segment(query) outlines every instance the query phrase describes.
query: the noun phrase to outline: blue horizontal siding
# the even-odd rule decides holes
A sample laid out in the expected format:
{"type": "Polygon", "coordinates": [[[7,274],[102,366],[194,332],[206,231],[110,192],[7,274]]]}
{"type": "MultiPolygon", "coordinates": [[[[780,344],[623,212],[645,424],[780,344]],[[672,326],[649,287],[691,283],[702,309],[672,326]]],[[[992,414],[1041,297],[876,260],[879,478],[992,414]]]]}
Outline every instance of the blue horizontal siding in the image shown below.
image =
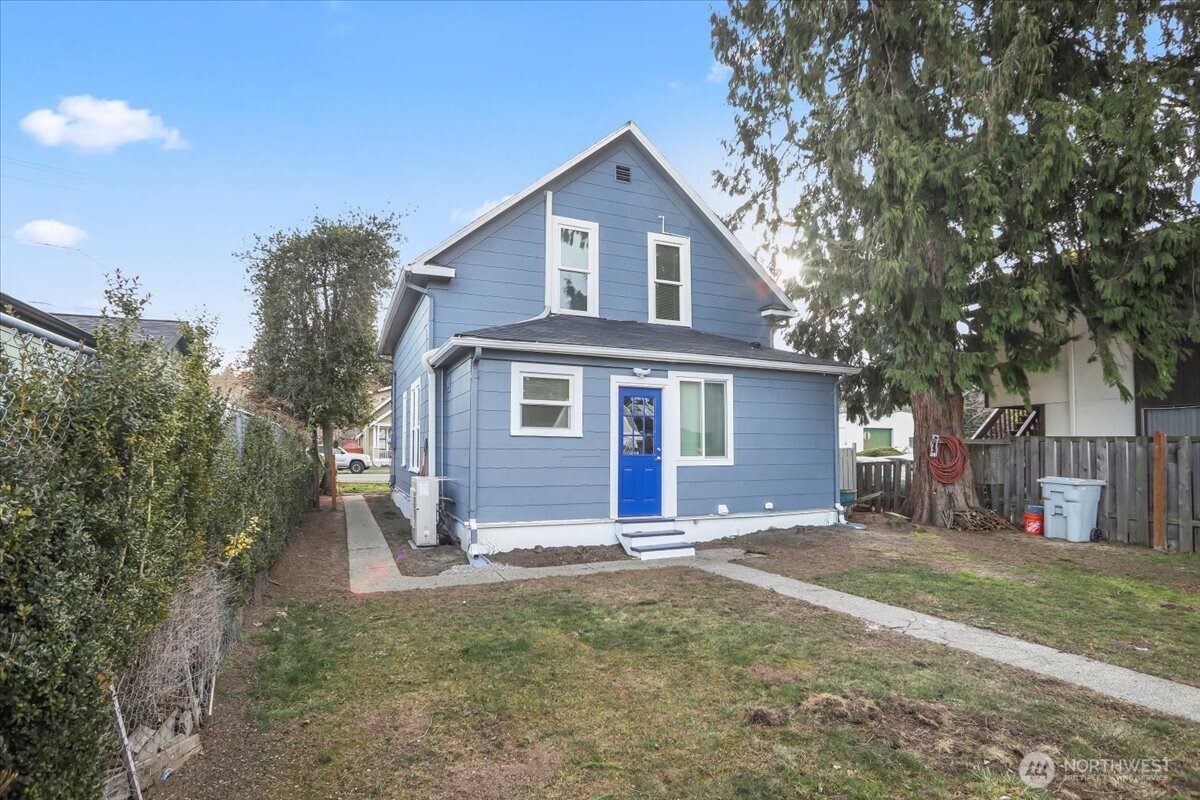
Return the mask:
{"type": "MultiPolygon", "coordinates": [[[[666,217],[667,231],[691,238],[693,328],[746,340],[770,343],[770,328],[760,315],[761,307],[773,301],[772,291],[740,261],[738,255],[709,225],[671,181],[636,146],[625,143],[597,155],[549,187],[554,193],[554,214],[598,222],[600,316],[616,319],[648,321],[648,259],[646,233],[661,230],[659,215],[666,217]],[[632,167],[632,181],[626,185],[613,179],[617,163],[632,167]]],[[[464,331],[521,321],[539,314],[545,307],[545,197],[538,193],[440,255],[439,263],[456,268],[456,278],[443,285],[434,284],[437,295],[434,335],[437,343],[464,331]]]]}
{"type": "MultiPolygon", "coordinates": [[[[559,359],[522,353],[508,358],[486,356],[480,361],[478,515],[480,522],[510,522],[609,518],[611,375],[629,375],[633,362],[604,362],[594,359],[559,359]],[[510,436],[510,375],[513,361],[583,364],[583,437],[510,436]]],[[[682,516],[715,514],[722,503],[733,513],[761,513],[769,501],[777,512],[830,508],[834,501],[836,460],[835,383],[834,376],[653,363],[654,376],[664,378],[669,370],[734,375],[734,465],[677,467],[678,513],[682,516]]],[[[677,410],[667,408],[663,424],[678,425],[677,410]]]]}
{"type": "Polygon", "coordinates": [[[453,501],[452,514],[462,520],[467,520],[469,511],[470,441],[470,420],[471,412],[470,383],[470,359],[463,359],[442,370],[442,417],[440,421],[443,459],[440,471],[446,479],[441,486],[441,495],[453,501]]]}
{"type": "Polygon", "coordinates": [[[406,493],[410,492],[412,474],[407,467],[401,465],[402,448],[407,446],[402,428],[405,412],[401,405],[403,394],[416,379],[422,378],[421,403],[422,436],[426,435],[428,398],[424,381],[427,380],[421,358],[428,346],[429,320],[429,302],[427,298],[421,298],[401,335],[393,355],[393,412],[394,423],[393,427],[394,449],[391,471],[397,488],[406,493]]]}

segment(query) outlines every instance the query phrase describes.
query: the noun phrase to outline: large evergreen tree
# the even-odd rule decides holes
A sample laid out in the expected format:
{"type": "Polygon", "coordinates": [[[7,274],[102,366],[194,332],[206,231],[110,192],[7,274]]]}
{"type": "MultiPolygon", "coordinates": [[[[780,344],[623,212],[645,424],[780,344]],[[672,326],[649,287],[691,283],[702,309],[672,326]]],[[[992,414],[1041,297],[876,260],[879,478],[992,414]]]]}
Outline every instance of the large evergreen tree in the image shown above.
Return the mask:
{"type": "Polygon", "coordinates": [[[376,355],[376,313],[382,294],[390,288],[399,239],[400,215],[351,212],[336,219],[315,215],[307,228],[276,231],[266,236],[256,236],[252,248],[238,256],[245,260],[255,296],[256,334],[249,360],[256,392],[277,402],[298,419],[314,428],[314,459],[316,428],[321,428],[331,491],[336,500],[336,469],[333,451],[334,428],[362,424],[369,411],[369,391],[375,387],[379,370],[376,355]]]}
{"type": "Polygon", "coordinates": [[[713,19],[716,59],[731,68],[729,99],[735,109],[736,136],[727,143],[732,163],[717,183],[743,200],[732,221],[757,224],[804,259],[802,278],[791,287],[808,312],[788,337],[797,349],[863,366],[862,373],[843,384],[848,411],[860,420],[911,404],[916,425],[913,513],[917,522],[938,523],[946,509],[976,503],[970,466],[955,484],[941,485],[930,476],[928,452],[932,434],[963,436],[963,394],[975,387],[990,391],[993,379],[1028,398],[1028,373],[1053,367],[1062,344],[1085,329],[1109,382],[1120,386],[1116,345],[1123,341],[1148,368],[1141,389],[1159,395],[1170,387],[1179,357],[1200,342],[1197,115],[1200,67],[1200,4],[1192,0],[1072,0],[1061,2],[902,0],[838,0],[764,3],[739,0],[713,19]]]}

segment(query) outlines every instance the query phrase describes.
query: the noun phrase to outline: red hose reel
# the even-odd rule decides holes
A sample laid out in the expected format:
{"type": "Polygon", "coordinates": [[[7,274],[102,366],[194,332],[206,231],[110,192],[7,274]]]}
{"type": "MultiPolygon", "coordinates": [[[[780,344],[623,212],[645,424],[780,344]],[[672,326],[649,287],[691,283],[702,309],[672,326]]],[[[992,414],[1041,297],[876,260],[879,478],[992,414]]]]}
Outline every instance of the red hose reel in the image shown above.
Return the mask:
{"type": "Polygon", "coordinates": [[[933,435],[929,453],[929,470],[938,482],[945,485],[951,485],[957,482],[966,469],[968,454],[966,445],[961,438],[951,435],[933,435]]]}

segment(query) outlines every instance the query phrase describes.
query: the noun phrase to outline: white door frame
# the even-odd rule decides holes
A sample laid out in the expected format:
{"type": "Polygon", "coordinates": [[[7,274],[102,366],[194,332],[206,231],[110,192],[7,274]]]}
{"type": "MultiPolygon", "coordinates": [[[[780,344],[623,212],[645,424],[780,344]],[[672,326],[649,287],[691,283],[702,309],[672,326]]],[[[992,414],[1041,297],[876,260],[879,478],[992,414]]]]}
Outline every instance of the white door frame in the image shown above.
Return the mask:
{"type": "Polygon", "coordinates": [[[620,417],[618,409],[619,391],[621,387],[640,388],[662,389],[662,405],[659,416],[661,429],[658,433],[663,451],[662,472],[662,516],[673,520],[677,515],[677,475],[676,462],[678,426],[675,382],[667,378],[641,377],[634,375],[610,375],[610,424],[608,433],[610,457],[610,519],[619,520],[618,509],[619,453],[621,438],[616,435],[620,430],[620,417]]]}

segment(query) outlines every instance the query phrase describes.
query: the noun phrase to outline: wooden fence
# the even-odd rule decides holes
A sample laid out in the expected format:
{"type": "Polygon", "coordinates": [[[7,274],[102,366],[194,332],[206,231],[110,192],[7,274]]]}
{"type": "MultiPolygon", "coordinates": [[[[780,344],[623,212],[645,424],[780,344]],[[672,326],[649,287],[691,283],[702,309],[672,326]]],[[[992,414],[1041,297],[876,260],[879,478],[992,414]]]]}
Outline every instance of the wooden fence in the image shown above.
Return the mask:
{"type": "Polygon", "coordinates": [[[911,478],[912,462],[905,460],[895,461],[861,461],[857,463],[857,496],[866,499],[861,502],[876,511],[890,511],[907,514],[908,510],[907,506],[908,490],[911,478]]]}
{"type": "MultiPolygon", "coordinates": [[[[1039,478],[1051,476],[1099,479],[1107,481],[1101,494],[1097,525],[1108,541],[1153,546],[1155,449],[1153,437],[1020,437],[1003,440],[970,440],[968,444],[980,503],[1020,527],[1026,506],[1043,504],[1039,478]]],[[[1189,437],[1166,438],[1162,469],[1166,548],[1183,552],[1200,552],[1200,440],[1189,437]]],[[[859,462],[855,465],[857,496],[874,510],[909,514],[908,494],[912,465],[909,461],[859,462]]]]}
{"type": "MultiPolygon", "coordinates": [[[[1107,482],[1101,494],[1097,526],[1109,541],[1153,546],[1154,440],[1150,437],[1022,437],[1001,441],[974,441],[968,442],[980,503],[1019,525],[1026,505],[1042,505],[1039,478],[1049,476],[1101,479],[1107,482]]],[[[1200,471],[1200,441],[1187,437],[1166,438],[1162,476],[1164,483],[1165,539],[1167,548],[1189,553],[1200,550],[1200,471]]]]}
{"type": "Polygon", "coordinates": [[[855,491],[857,484],[856,480],[857,474],[856,469],[857,447],[839,448],[838,474],[839,478],[839,489],[845,491],[855,491]]]}

